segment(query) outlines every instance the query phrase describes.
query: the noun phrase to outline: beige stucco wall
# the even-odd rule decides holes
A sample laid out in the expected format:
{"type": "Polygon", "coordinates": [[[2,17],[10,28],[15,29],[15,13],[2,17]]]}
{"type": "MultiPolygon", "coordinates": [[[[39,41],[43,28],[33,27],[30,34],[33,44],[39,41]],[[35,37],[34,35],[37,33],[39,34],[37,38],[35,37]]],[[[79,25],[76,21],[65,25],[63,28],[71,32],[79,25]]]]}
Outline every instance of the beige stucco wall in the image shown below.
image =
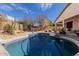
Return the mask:
{"type": "MultiPolygon", "coordinates": [[[[64,11],[61,15],[56,21],[55,23],[61,22],[63,22],[64,19],[65,23],[70,22],[68,21],[73,21],[73,26],[72,30],[79,30],[79,7],[79,3],[73,3],[69,5],[64,11]],[[77,14],[78,16],[76,16],[77,14]]],[[[64,23],[62,23],[62,24],[63,24],[64,23]]]]}
{"type": "Polygon", "coordinates": [[[69,5],[64,11],[61,16],[57,19],[56,23],[66,19],[76,15],[79,14],[79,3],[73,3],[69,5]]]}
{"type": "Polygon", "coordinates": [[[79,17],[75,18],[74,17],[73,24],[73,30],[79,30],[79,17]]]}
{"type": "MultiPolygon", "coordinates": [[[[72,21],[73,22],[72,28],[73,27],[72,30],[79,30],[79,16],[76,17],[76,16],[72,18],[65,20],[65,24],[68,22],[72,21]]],[[[65,25],[65,26],[67,26],[65,25]]]]}

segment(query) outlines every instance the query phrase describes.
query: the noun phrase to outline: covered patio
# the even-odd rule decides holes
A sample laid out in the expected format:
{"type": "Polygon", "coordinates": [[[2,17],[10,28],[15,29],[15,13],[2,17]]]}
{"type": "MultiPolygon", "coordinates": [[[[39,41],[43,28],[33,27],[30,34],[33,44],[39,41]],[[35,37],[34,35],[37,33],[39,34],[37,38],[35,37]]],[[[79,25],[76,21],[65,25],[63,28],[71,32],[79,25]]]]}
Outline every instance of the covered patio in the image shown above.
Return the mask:
{"type": "Polygon", "coordinates": [[[77,4],[73,3],[72,4],[68,4],[65,8],[60,14],[55,21],[55,30],[59,30],[58,29],[57,27],[61,28],[65,28],[66,31],[79,31],[79,7],[78,9],[79,5],[79,4],[75,3],[77,4]],[[56,25],[59,24],[60,22],[62,26],[60,27],[56,25]]]}

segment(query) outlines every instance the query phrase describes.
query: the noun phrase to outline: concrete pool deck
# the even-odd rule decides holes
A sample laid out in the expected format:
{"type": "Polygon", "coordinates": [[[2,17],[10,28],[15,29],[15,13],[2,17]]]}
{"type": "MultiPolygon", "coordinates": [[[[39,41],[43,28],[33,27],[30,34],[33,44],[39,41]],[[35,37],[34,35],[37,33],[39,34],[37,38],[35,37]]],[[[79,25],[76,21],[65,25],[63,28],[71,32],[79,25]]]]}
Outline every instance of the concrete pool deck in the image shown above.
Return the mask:
{"type": "Polygon", "coordinates": [[[9,54],[1,44],[0,45],[0,56],[9,56],[9,54]]]}

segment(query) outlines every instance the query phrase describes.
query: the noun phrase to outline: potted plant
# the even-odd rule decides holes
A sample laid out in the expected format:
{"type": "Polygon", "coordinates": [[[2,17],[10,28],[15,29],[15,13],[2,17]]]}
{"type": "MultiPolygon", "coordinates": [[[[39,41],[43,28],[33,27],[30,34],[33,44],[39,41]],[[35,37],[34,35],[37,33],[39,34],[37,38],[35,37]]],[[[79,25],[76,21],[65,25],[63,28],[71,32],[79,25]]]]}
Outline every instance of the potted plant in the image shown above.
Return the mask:
{"type": "Polygon", "coordinates": [[[75,30],[74,32],[75,32],[78,37],[79,35],[79,30],[75,30]]]}
{"type": "Polygon", "coordinates": [[[66,34],[66,30],[65,32],[64,28],[62,28],[59,33],[62,34],[66,34]]]}

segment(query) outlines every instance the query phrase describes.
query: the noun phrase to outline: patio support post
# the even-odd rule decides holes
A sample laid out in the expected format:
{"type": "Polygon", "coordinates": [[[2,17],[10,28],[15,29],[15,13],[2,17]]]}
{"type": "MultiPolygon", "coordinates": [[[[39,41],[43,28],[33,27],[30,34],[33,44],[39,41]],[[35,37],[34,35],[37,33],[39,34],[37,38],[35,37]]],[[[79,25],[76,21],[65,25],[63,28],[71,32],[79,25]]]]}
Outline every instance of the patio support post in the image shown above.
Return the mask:
{"type": "Polygon", "coordinates": [[[66,27],[65,20],[63,20],[63,27],[66,32],[66,27]]]}
{"type": "Polygon", "coordinates": [[[65,28],[65,23],[63,19],[63,28],[65,28]]]}
{"type": "Polygon", "coordinates": [[[57,24],[55,22],[55,31],[57,31],[57,24]]]}

